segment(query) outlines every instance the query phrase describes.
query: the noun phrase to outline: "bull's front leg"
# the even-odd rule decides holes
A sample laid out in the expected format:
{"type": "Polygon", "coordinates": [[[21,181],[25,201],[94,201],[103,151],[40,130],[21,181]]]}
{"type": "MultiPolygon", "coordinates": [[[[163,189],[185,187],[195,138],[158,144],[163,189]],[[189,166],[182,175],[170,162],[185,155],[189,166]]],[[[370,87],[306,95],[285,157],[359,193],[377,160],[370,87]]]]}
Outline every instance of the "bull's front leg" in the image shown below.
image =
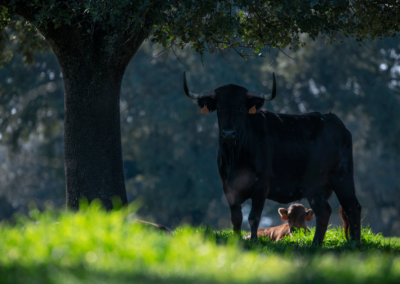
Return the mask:
{"type": "Polygon", "coordinates": [[[251,240],[258,240],[257,233],[265,201],[268,195],[269,185],[269,178],[265,176],[261,177],[255,178],[255,182],[253,186],[253,191],[251,199],[252,201],[252,208],[248,218],[251,229],[251,240]]]}
{"type": "Polygon", "coordinates": [[[222,182],[225,195],[231,211],[231,221],[233,225],[233,227],[234,233],[240,236],[241,232],[241,227],[243,218],[241,202],[236,202],[236,196],[230,192],[228,192],[228,188],[224,178],[222,178],[222,182]]]}
{"type": "Polygon", "coordinates": [[[249,224],[251,228],[251,240],[257,240],[257,232],[261,218],[262,211],[264,206],[265,200],[264,198],[252,198],[252,208],[248,218],[249,224]]]}
{"type": "Polygon", "coordinates": [[[231,214],[231,219],[233,226],[234,233],[240,236],[241,232],[241,227],[243,218],[242,213],[242,209],[241,205],[232,205],[230,206],[231,214]]]}

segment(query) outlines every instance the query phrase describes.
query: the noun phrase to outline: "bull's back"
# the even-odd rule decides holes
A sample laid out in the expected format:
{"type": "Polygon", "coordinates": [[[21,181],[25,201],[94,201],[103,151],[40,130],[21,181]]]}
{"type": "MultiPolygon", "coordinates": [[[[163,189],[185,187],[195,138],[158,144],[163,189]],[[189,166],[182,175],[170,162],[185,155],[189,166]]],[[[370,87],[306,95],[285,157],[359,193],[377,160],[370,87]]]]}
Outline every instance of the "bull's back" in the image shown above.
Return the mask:
{"type": "Polygon", "coordinates": [[[296,115],[274,114],[268,114],[267,123],[269,137],[269,141],[272,145],[271,149],[272,153],[271,176],[270,188],[268,198],[283,203],[288,203],[305,197],[309,191],[323,184],[326,184],[329,178],[329,174],[342,159],[342,149],[344,144],[351,142],[351,134],[348,138],[349,131],[345,127],[342,121],[335,114],[328,114],[312,113],[301,115],[296,115]]]}

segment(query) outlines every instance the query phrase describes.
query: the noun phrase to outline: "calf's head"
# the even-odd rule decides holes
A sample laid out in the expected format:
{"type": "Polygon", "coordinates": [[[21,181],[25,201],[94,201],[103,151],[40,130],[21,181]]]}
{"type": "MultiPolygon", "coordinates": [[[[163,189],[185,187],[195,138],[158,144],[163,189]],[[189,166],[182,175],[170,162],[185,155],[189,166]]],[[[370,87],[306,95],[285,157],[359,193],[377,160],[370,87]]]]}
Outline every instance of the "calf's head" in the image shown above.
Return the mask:
{"type": "Polygon", "coordinates": [[[200,93],[194,93],[189,90],[187,86],[185,74],[184,72],[183,83],[185,94],[192,99],[197,99],[198,105],[201,109],[201,113],[207,114],[216,110],[218,119],[219,131],[220,138],[226,143],[232,144],[236,142],[242,135],[244,129],[246,116],[254,114],[263,106],[265,100],[268,101],[272,100],[276,95],[276,85],[275,76],[273,73],[273,86],[271,94],[266,94],[250,91],[242,87],[232,84],[223,86],[211,91],[200,93]]]}
{"type": "Polygon", "coordinates": [[[301,204],[293,204],[287,209],[283,208],[279,208],[278,211],[281,217],[282,222],[283,221],[288,221],[291,234],[297,227],[297,229],[302,228],[307,231],[306,221],[311,221],[313,217],[314,213],[312,209],[307,209],[301,204]]]}

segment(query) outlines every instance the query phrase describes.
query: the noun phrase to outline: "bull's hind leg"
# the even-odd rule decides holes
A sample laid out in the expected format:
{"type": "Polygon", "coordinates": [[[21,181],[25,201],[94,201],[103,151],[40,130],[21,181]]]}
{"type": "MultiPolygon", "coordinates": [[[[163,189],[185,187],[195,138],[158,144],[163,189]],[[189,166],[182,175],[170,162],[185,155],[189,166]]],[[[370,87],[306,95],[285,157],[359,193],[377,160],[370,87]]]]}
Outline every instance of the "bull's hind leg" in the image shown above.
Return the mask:
{"type": "Polygon", "coordinates": [[[336,177],[331,179],[331,183],[334,191],[343,209],[347,216],[349,224],[350,230],[350,238],[354,240],[361,241],[361,206],[356,197],[354,184],[353,177],[350,175],[336,177]]]}
{"type": "Polygon", "coordinates": [[[348,218],[348,221],[350,225],[350,238],[361,242],[361,206],[358,201],[355,192],[354,180],[353,159],[351,137],[350,132],[347,132],[341,152],[342,154],[342,159],[329,180],[332,187],[342,207],[348,218]]]}
{"type": "Polygon", "coordinates": [[[321,187],[315,190],[315,194],[307,199],[316,217],[316,228],[314,237],[313,244],[317,245],[321,245],[324,239],[325,234],[328,226],[331,213],[332,209],[328,202],[328,199],[333,191],[329,187],[325,186],[321,186],[321,187]]]}

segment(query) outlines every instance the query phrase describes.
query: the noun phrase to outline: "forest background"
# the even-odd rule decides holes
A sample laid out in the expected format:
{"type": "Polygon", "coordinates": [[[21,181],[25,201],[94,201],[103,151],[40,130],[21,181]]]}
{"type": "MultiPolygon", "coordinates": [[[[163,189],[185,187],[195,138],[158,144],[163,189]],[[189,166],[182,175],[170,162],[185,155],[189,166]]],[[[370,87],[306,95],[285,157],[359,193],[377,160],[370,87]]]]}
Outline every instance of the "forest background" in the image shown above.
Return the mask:
{"type": "MultiPolygon", "coordinates": [[[[155,58],[152,57],[164,48],[146,41],[126,69],[121,91],[121,127],[125,177],[129,203],[137,199],[142,204],[138,213],[143,219],[155,221],[173,228],[181,224],[207,224],[217,228],[231,227],[229,208],[224,196],[216,165],[216,156],[218,143],[216,114],[202,115],[196,105],[184,96],[182,84],[182,73],[186,70],[190,88],[197,93],[231,83],[253,90],[269,92],[272,84],[272,71],[277,75],[278,94],[275,100],[264,103],[267,110],[281,113],[334,112],[342,119],[353,134],[353,144],[357,195],[363,207],[363,225],[369,224],[375,232],[382,232],[386,236],[400,235],[400,150],[397,139],[400,135],[400,121],[397,117],[400,110],[400,45],[398,39],[385,39],[360,45],[350,41],[337,46],[330,46],[321,41],[307,41],[307,47],[298,51],[285,51],[289,56],[280,53],[275,59],[276,51],[272,49],[263,57],[251,57],[245,60],[233,53],[205,55],[202,61],[199,55],[185,50],[177,53],[178,59],[172,52],[155,58]]],[[[54,53],[37,53],[33,65],[27,65],[24,58],[16,53],[10,62],[3,64],[0,75],[0,219],[8,218],[16,212],[26,213],[33,202],[40,210],[50,207],[65,208],[65,182],[63,152],[63,130],[64,104],[62,74],[54,53]]],[[[261,226],[279,225],[280,221],[277,208],[287,206],[267,200],[261,226]]],[[[337,213],[339,205],[334,195],[330,200],[333,210],[332,223],[340,224],[337,213]]],[[[249,202],[243,208],[245,221],[242,228],[248,231],[247,216],[250,210],[249,202]]]]}

